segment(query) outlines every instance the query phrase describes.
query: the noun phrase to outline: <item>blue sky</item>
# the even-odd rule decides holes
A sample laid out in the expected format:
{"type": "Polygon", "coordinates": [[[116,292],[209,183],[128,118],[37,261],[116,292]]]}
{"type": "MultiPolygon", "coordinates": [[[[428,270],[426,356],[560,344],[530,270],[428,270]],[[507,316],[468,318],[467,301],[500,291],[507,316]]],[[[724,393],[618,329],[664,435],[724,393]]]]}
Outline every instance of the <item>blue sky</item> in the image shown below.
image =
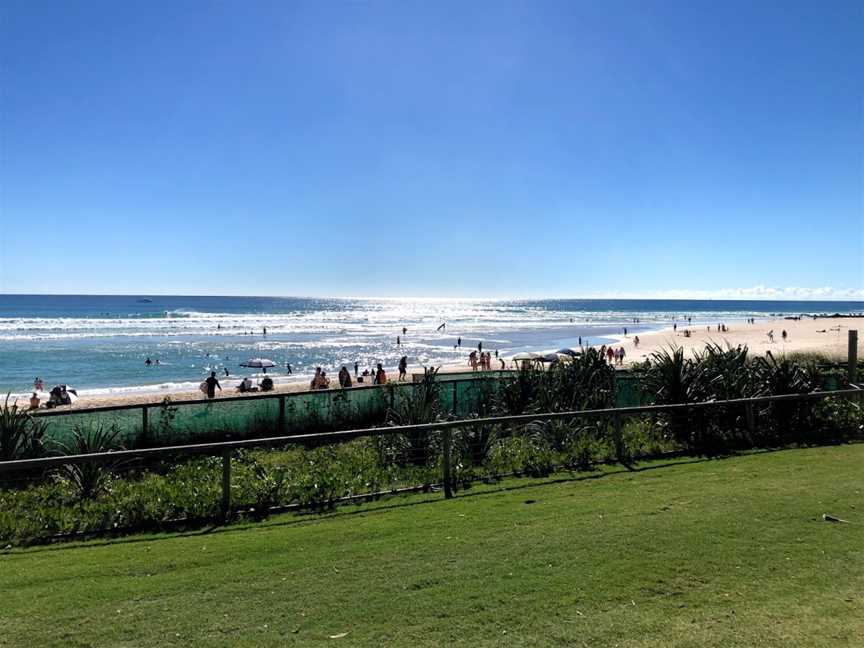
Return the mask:
{"type": "Polygon", "coordinates": [[[529,297],[558,296],[864,296],[864,5],[860,2],[275,2],[7,2],[0,19],[0,292],[529,297]]]}

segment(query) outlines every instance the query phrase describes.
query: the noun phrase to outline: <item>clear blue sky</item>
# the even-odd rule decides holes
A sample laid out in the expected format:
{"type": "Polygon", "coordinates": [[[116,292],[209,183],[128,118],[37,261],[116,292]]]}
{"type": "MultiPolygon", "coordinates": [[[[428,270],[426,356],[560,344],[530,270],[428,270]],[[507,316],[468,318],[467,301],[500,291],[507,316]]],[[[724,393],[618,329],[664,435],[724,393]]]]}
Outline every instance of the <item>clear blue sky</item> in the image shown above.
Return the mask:
{"type": "Polygon", "coordinates": [[[860,0],[821,2],[635,2],[260,2],[58,2],[4,0],[0,19],[0,292],[49,292],[488,297],[771,293],[861,296],[864,290],[864,6],[860,0]]]}

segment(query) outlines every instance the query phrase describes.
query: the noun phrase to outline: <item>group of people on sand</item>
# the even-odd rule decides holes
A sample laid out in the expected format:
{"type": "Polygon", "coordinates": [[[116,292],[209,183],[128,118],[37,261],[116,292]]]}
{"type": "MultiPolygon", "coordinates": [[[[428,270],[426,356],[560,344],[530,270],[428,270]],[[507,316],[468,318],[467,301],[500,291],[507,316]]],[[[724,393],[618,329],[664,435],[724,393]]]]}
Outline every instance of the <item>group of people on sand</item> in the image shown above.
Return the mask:
{"type": "MultiPolygon", "coordinates": [[[[774,337],[774,333],[773,329],[766,334],[768,338],[769,343],[775,343],[774,337]]],[[[782,341],[785,342],[788,340],[788,332],[784,329],[781,333],[782,341]]]]}
{"type": "MultiPolygon", "coordinates": [[[[361,375],[359,372],[359,363],[354,362],[354,369],[355,375],[353,380],[351,374],[347,366],[342,366],[337,375],[338,383],[341,388],[351,388],[354,384],[354,379],[359,384],[369,382],[372,384],[386,384],[387,380],[386,372],[383,367],[382,363],[377,363],[376,367],[371,370],[365,368],[361,375]]],[[[311,390],[326,389],[330,389],[330,380],[327,376],[326,372],[320,367],[316,367],[315,374],[310,384],[311,390]]],[[[399,365],[401,379],[407,372],[407,357],[403,356],[399,365]]]]}
{"type": "MultiPolygon", "coordinates": [[[[481,351],[472,351],[469,355],[468,363],[471,367],[473,371],[487,371],[491,370],[492,354],[491,352],[485,352],[481,351]]],[[[502,368],[506,365],[503,360],[501,360],[502,368]]],[[[499,353],[495,351],[496,359],[499,353]]]]}
{"type": "MultiPolygon", "coordinates": [[[[608,363],[614,365],[623,366],[626,353],[623,347],[615,349],[611,346],[602,345],[600,351],[600,356],[605,357],[608,363]]],[[[636,343],[638,347],[638,342],[636,342],[636,343]]]]}

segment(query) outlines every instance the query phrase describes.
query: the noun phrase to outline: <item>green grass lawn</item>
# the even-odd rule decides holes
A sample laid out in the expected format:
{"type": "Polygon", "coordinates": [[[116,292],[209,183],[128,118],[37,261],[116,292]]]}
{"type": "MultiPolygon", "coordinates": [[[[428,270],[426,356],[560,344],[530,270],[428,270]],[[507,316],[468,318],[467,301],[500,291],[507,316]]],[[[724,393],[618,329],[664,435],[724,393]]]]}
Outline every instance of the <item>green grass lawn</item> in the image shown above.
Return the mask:
{"type": "Polygon", "coordinates": [[[864,646],[864,444],[747,455],[723,460],[684,460],[641,464],[632,472],[616,467],[593,473],[539,480],[517,480],[471,489],[446,502],[437,494],[395,498],[322,516],[280,516],[266,523],[184,534],[157,535],[10,551],[0,557],[0,646],[282,646],[286,645],[373,646],[864,646]],[[832,514],[850,523],[825,523],[822,513],[832,514]]]}

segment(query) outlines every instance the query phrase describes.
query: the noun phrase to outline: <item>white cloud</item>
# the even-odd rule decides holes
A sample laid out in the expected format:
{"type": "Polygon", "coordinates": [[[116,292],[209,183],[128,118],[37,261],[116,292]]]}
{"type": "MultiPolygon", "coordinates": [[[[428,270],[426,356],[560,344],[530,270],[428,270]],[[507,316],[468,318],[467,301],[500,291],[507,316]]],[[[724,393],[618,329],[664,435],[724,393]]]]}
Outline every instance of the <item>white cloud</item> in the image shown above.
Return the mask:
{"type": "Polygon", "coordinates": [[[836,288],[828,286],[818,287],[806,287],[794,286],[782,287],[757,285],[752,287],[740,288],[724,288],[712,290],[677,289],[639,293],[627,293],[619,292],[605,295],[612,298],[697,299],[727,299],[760,300],[846,300],[856,301],[864,300],[864,288],[836,288]]]}

